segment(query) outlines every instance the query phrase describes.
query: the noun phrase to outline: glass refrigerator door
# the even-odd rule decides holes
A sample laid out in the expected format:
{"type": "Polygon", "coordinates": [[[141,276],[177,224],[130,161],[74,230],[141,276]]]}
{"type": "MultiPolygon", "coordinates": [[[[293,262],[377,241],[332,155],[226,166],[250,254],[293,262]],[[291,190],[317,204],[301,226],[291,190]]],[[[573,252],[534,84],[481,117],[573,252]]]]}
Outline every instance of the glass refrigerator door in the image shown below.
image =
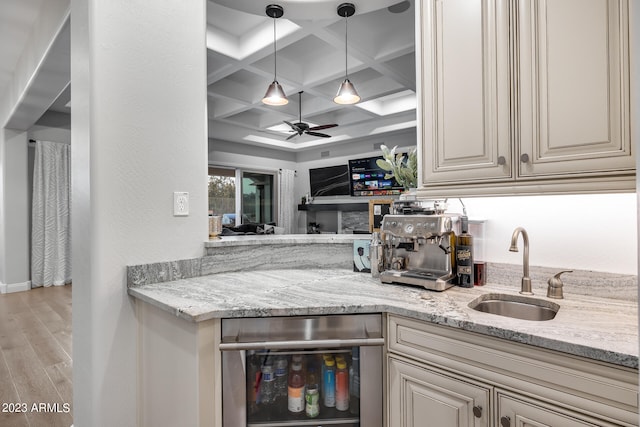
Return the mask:
{"type": "Polygon", "coordinates": [[[222,414],[224,427],[256,427],[303,426],[382,427],[383,350],[382,319],[380,314],[360,314],[298,317],[241,318],[222,319],[222,341],[219,346],[222,353],[222,414]]]}
{"type": "Polygon", "coordinates": [[[247,426],[301,426],[305,425],[322,426],[326,425],[339,426],[360,426],[360,376],[359,347],[338,349],[255,351],[246,351],[246,394],[247,398],[246,411],[247,426]]]}

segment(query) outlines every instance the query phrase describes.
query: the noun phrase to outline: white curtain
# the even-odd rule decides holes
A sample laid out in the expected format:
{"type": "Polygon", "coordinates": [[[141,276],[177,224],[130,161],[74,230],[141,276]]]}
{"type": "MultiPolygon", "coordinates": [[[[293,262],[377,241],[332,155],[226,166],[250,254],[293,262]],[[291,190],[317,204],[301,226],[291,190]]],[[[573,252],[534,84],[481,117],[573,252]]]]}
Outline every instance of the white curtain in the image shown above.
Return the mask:
{"type": "Polygon", "coordinates": [[[71,238],[70,215],[70,144],[42,141],[36,141],[33,180],[32,225],[32,242],[31,275],[32,287],[63,285],[71,282],[71,238]]]}
{"type": "Polygon", "coordinates": [[[295,232],[294,228],[295,210],[294,185],[295,171],[293,170],[280,169],[278,176],[278,215],[277,226],[284,228],[284,234],[292,234],[295,232]]]}

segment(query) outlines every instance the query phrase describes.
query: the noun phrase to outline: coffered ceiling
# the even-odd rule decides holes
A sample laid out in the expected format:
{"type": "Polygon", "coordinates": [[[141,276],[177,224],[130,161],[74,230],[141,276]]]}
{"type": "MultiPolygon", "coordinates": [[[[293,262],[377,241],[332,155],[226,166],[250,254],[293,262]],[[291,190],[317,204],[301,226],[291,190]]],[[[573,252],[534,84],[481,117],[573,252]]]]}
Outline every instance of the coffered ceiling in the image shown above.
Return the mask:
{"type": "Polygon", "coordinates": [[[338,1],[315,1],[305,7],[299,7],[299,1],[281,2],[285,16],[276,20],[277,48],[277,79],[282,85],[289,100],[286,106],[267,106],[260,102],[274,76],[273,19],[266,16],[265,7],[270,2],[210,0],[208,4],[207,30],[208,64],[208,109],[210,138],[294,151],[398,132],[415,127],[415,53],[413,1],[362,1],[364,10],[355,2],[356,14],[348,19],[348,74],[363,100],[359,104],[348,106],[334,104],[333,99],[345,75],[345,22],[336,13],[338,1]],[[321,138],[304,135],[285,141],[291,133],[283,120],[296,123],[299,119],[298,91],[302,91],[302,121],[311,125],[338,124],[335,128],[323,130],[331,138],[321,138]]]}
{"type": "MultiPolygon", "coordinates": [[[[288,105],[276,107],[262,104],[261,100],[274,76],[273,19],[266,16],[265,8],[272,1],[238,0],[209,0],[207,4],[207,78],[209,138],[288,151],[301,151],[375,137],[379,139],[415,128],[415,79],[414,2],[394,0],[362,0],[354,3],[357,13],[348,19],[348,74],[363,100],[359,104],[346,106],[335,104],[332,99],[345,76],[345,21],[337,15],[338,0],[283,0],[284,16],[276,20],[277,46],[277,77],[290,101],[288,105]],[[331,138],[321,138],[304,135],[285,141],[291,133],[283,121],[298,122],[299,116],[298,94],[302,90],[302,120],[312,126],[336,123],[338,127],[322,130],[331,138]]],[[[42,0],[3,0],[0,7],[0,91],[5,88],[41,8],[42,0]]],[[[52,104],[43,108],[70,114],[70,86],[52,104]]],[[[68,25],[59,37],[68,44],[68,25]]]]}

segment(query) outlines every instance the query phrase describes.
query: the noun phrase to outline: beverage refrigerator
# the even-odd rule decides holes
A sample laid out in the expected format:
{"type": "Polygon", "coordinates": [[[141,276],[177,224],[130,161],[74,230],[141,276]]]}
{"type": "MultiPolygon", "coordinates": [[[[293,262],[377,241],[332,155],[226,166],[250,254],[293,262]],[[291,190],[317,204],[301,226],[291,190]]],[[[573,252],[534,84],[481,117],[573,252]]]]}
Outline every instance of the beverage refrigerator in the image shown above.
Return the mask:
{"type": "Polygon", "coordinates": [[[383,319],[381,314],[357,314],[353,315],[333,315],[222,319],[222,373],[223,427],[331,426],[354,427],[383,427],[383,319]]]}

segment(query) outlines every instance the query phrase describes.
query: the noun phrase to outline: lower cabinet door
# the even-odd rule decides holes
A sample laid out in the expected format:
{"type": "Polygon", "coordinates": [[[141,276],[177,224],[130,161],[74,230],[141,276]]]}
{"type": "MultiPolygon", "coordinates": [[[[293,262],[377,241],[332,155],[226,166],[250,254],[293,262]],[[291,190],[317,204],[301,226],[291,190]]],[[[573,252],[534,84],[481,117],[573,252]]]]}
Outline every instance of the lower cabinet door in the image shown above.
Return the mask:
{"type": "Polygon", "coordinates": [[[388,427],[481,427],[490,425],[491,413],[490,401],[491,387],[460,379],[425,367],[412,364],[398,359],[389,358],[389,394],[388,427]]]}
{"type": "Polygon", "coordinates": [[[498,413],[499,421],[497,425],[501,427],[608,427],[620,426],[618,424],[613,424],[600,420],[594,419],[586,415],[564,410],[561,411],[557,408],[550,408],[540,402],[532,401],[520,396],[516,397],[498,393],[498,413]]]}

